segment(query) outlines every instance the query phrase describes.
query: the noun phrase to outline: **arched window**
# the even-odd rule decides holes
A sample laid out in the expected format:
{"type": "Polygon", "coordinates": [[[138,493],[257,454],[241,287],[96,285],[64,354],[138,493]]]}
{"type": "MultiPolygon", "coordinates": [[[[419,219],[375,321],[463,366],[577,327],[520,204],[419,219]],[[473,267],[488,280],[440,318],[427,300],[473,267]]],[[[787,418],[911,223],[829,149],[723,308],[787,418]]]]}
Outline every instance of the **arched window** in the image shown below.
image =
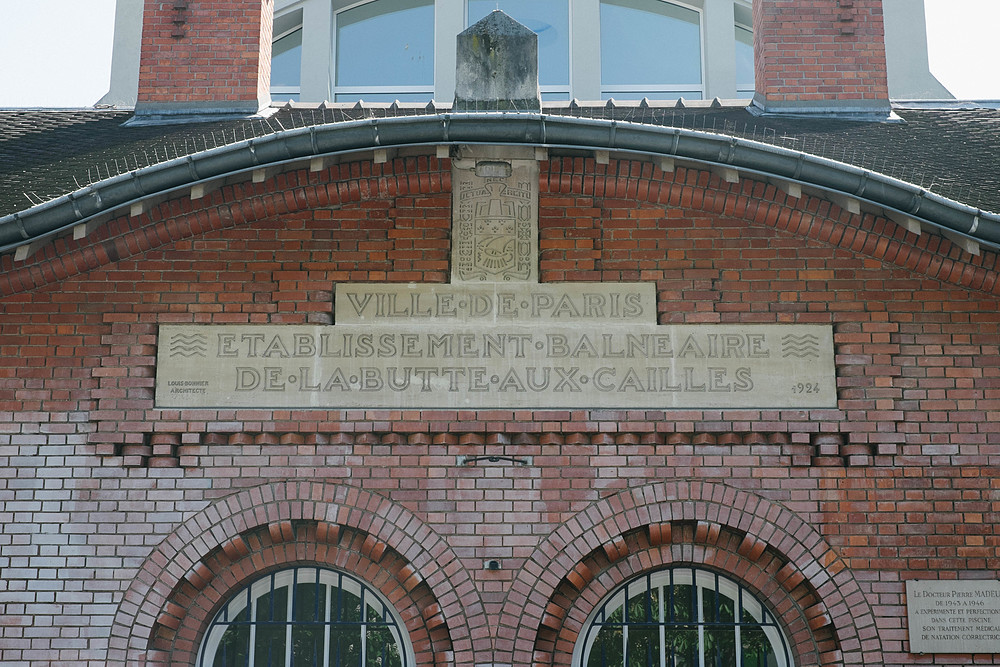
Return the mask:
{"type": "Polygon", "coordinates": [[[272,93],[276,102],[294,98],[311,104],[328,100],[352,104],[360,99],[373,103],[453,101],[455,88],[456,37],[460,32],[498,8],[538,34],[539,82],[543,101],[578,100],[593,102],[603,99],[638,100],[644,97],[657,100],[732,98],[753,93],[751,0],[449,0],[275,0],[272,93]]]}
{"type": "Polygon", "coordinates": [[[696,10],[661,0],[602,0],[600,12],[601,56],[601,91],[604,98],[629,99],[683,97],[700,100],[704,94],[702,69],[701,16],[696,10]]]}
{"type": "Polygon", "coordinates": [[[433,96],[434,74],[434,0],[377,0],[356,5],[338,12],[335,17],[336,33],[334,101],[394,101],[428,100],[433,96]]]}
{"type": "Polygon", "coordinates": [[[412,652],[395,611],[371,588],[363,582],[344,573],[317,567],[297,567],[271,573],[256,580],[233,596],[218,613],[206,632],[197,663],[199,667],[227,667],[246,666],[289,667],[301,665],[332,667],[407,667],[413,664],[412,652]]]}
{"type": "Polygon", "coordinates": [[[745,588],[718,573],[690,567],[675,567],[639,576],[610,595],[592,616],[578,646],[574,666],[587,667],[792,667],[792,662],[787,642],[773,615],[745,588]]]}

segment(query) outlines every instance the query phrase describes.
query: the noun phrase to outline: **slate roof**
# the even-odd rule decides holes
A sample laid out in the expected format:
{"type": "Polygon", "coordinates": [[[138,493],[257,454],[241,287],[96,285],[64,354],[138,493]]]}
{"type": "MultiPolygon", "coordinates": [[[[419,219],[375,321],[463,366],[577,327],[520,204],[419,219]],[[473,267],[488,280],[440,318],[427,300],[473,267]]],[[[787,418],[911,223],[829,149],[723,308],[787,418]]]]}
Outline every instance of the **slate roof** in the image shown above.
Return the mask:
{"type": "MultiPolygon", "coordinates": [[[[755,117],[742,106],[675,106],[621,105],[581,106],[574,103],[554,107],[547,104],[542,113],[606,119],[706,131],[760,141],[836,160],[919,185],[942,196],[991,212],[1000,212],[1000,110],[988,108],[946,109],[897,109],[901,123],[874,123],[843,120],[755,117]]],[[[0,216],[20,211],[109,177],[185,155],[291,128],[375,117],[428,114],[442,111],[431,107],[377,105],[364,107],[286,106],[267,119],[150,126],[123,126],[132,115],[130,111],[102,110],[0,110],[0,216]]]]}

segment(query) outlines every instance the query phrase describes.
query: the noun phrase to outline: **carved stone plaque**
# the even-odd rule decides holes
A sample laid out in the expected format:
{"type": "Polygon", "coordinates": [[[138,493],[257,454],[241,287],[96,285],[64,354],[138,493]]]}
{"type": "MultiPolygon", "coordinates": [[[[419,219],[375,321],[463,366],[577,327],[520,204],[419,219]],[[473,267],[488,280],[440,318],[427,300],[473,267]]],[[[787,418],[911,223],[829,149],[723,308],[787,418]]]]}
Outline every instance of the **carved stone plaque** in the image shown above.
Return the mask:
{"type": "Polygon", "coordinates": [[[907,614],[910,649],[911,653],[928,653],[993,654],[1000,653],[1000,581],[992,580],[911,581],[906,581],[907,614]]]}
{"type": "Polygon", "coordinates": [[[486,324],[498,323],[585,324],[593,328],[605,324],[656,323],[656,291],[654,283],[556,283],[536,284],[513,283],[457,284],[340,284],[336,285],[335,318],[336,324],[387,324],[416,323],[434,321],[442,327],[464,322],[486,324]]]}
{"type": "Polygon", "coordinates": [[[673,325],[604,323],[476,323],[402,320],[397,324],[277,325],[160,325],[156,398],[157,407],[333,408],[649,408],[816,408],[837,406],[831,327],[811,325],[673,325]]]}
{"type": "Polygon", "coordinates": [[[538,163],[534,160],[493,157],[487,154],[480,157],[453,160],[453,201],[452,282],[537,282],[538,192],[538,163]]]}

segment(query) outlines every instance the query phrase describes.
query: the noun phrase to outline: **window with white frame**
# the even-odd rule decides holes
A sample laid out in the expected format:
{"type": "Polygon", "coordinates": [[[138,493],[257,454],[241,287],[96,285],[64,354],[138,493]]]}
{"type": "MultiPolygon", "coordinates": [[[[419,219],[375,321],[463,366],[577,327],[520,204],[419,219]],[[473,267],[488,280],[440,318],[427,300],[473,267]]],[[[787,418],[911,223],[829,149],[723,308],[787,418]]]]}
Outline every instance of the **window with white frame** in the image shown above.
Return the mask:
{"type": "Polygon", "coordinates": [[[302,27],[298,27],[278,37],[272,44],[272,52],[270,90],[272,99],[276,101],[298,101],[300,93],[301,55],[302,45],[302,27]]]}
{"type": "Polygon", "coordinates": [[[335,13],[336,33],[334,101],[414,101],[430,100],[434,91],[434,0],[376,0],[355,5],[335,13]]]}
{"type": "Polygon", "coordinates": [[[662,0],[601,0],[600,11],[601,98],[632,99],[650,98],[655,99],[676,98],[701,99],[704,95],[702,64],[701,16],[699,11],[662,0]]]}
{"type": "Polygon", "coordinates": [[[626,583],[606,598],[590,618],[575,652],[573,665],[580,667],[791,667],[792,661],[787,641],[773,614],[745,588],[719,573],[692,567],[674,567],[642,575],[626,583]]]}
{"type": "Polygon", "coordinates": [[[326,667],[406,667],[413,665],[412,649],[396,612],[381,596],[365,583],[345,573],[319,567],[295,567],[265,575],[233,595],[214,618],[203,639],[197,665],[201,667],[233,667],[249,665],[273,667],[290,667],[300,665],[322,665],[326,667]]]}
{"type": "Polygon", "coordinates": [[[754,54],[751,11],[749,7],[736,3],[734,7],[735,49],[735,73],[737,92],[740,97],[753,97],[755,83],[754,60],[754,54]]]}
{"type": "Polygon", "coordinates": [[[753,91],[753,56],[749,0],[276,0],[272,95],[275,100],[298,99],[308,102],[335,101],[402,102],[450,101],[454,98],[455,40],[457,34],[498,7],[539,35],[539,84],[543,100],[657,99],[661,100],[746,97],[753,91]],[[289,25],[288,16],[298,16],[296,25],[289,25]]]}

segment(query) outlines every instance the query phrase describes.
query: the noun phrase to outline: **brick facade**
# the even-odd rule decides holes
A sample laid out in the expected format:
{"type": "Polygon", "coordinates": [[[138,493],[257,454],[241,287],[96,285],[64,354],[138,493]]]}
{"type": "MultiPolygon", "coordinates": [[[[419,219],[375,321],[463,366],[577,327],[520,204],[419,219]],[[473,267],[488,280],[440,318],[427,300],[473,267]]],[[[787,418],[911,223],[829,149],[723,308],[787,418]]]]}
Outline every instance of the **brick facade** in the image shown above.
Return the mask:
{"type": "Polygon", "coordinates": [[[882,0],[760,0],[753,3],[755,87],[757,104],[770,111],[847,110],[889,110],[889,101],[882,7],[882,0]]]}
{"type": "Polygon", "coordinates": [[[136,110],[138,114],[219,112],[255,113],[269,104],[273,0],[145,0],[136,110]]]}
{"type": "Polygon", "coordinates": [[[118,217],[82,240],[60,239],[22,263],[0,256],[0,368],[0,662],[30,664],[190,664],[210,615],[226,596],[257,573],[288,563],[324,563],[357,573],[397,606],[421,665],[569,665],[576,640],[594,605],[631,576],[670,563],[700,564],[729,574],[766,601],[786,629],[797,665],[970,665],[972,656],[908,654],[904,592],[905,579],[991,578],[1000,564],[996,495],[1000,480],[1000,355],[997,254],[970,255],[940,236],[911,233],[880,216],[850,213],[819,197],[793,198],[763,181],[724,182],[709,171],[680,168],[668,173],[645,161],[554,158],[540,163],[540,281],[655,281],[660,323],[820,323],[834,326],[839,407],[825,410],[164,410],[153,407],[157,326],[164,323],[331,323],[333,284],[340,282],[446,282],[449,271],[450,160],[427,156],[351,162],[228,185],[198,200],[177,197],[135,217],[118,217]],[[457,456],[530,456],[530,466],[491,460],[458,466],[457,456]],[[501,570],[484,569],[484,559],[501,560],[501,570]]]}

